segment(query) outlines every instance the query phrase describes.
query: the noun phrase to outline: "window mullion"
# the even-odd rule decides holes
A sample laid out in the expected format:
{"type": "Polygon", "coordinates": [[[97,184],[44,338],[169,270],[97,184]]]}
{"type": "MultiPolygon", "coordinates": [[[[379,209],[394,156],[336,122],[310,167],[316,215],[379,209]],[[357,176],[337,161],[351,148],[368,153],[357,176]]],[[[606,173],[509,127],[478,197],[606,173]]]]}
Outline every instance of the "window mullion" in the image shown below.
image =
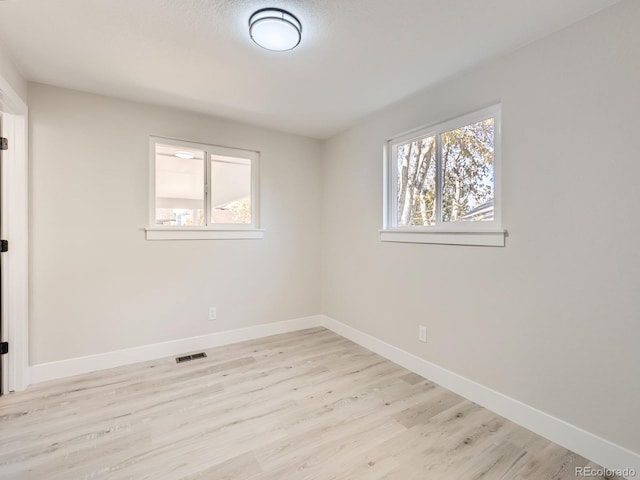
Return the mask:
{"type": "Polygon", "coordinates": [[[398,169],[398,145],[393,145],[390,149],[389,159],[390,175],[389,175],[387,187],[390,194],[387,200],[387,205],[390,224],[393,227],[398,227],[398,191],[397,187],[398,169]]]}
{"type": "Polygon", "coordinates": [[[442,141],[440,132],[436,132],[436,167],[435,190],[435,225],[437,226],[442,223],[442,206],[443,184],[443,175],[442,152],[442,141]]]}
{"type": "Polygon", "coordinates": [[[204,186],[205,208],[205,223],[206,227],[211,225],[211,196],[210,192],[211,184],[210,171],[210,167],[209,152],[205,150],[204,155],[204,186]]]}

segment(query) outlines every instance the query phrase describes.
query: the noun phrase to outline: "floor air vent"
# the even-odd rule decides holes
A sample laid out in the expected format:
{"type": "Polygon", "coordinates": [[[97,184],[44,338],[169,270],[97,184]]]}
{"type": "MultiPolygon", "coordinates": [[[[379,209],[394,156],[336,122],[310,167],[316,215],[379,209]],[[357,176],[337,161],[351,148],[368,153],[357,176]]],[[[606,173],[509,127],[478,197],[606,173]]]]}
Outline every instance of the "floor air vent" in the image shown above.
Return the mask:
{"type": "Polygon", "coordinates": [[[191,354],[193,355],[188,355],[176,358],[176,363],[181,363],[193,360],[207,357],[206,353],[202,352],[201,353],[191,354]]]}

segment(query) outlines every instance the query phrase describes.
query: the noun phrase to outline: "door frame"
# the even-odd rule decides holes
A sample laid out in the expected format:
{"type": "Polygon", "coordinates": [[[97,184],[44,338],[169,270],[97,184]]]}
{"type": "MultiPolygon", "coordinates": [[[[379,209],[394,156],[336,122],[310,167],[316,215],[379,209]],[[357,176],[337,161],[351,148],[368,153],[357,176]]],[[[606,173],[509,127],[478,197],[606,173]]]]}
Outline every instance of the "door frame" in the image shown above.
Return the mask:
{"type": "Polygon", "coordinates": [[[2,165],[2,238],[9,241],[9,251],[3,253],[2,290],[3,341],[9,341],[9,352],[6,357],[3,374],[4,392],[24,390],[29,384],[28,297],[28,131],[28,108],[26,104],[0,73],[0,111],[2,111],[2,135],[8,139],[9,149],[3,152],[2,165]]]}

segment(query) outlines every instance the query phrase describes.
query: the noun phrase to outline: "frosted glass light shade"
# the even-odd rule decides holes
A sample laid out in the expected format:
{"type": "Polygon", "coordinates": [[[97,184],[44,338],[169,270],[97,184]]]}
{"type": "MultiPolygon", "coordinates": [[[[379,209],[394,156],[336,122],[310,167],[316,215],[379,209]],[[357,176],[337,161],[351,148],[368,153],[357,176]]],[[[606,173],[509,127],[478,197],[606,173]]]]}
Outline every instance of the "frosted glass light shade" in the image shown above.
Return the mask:
{"type": "Polygon", "coordinates": [[[257,10],[251,17],[249,21],[249,32],[252,39],[257,45],[268,50],[275,51],[286,51],[291,50],[297,46],[301,40],[301,33],[302,27],[300,22],[295,16],[284,10],[273,8],[257,10]]]}

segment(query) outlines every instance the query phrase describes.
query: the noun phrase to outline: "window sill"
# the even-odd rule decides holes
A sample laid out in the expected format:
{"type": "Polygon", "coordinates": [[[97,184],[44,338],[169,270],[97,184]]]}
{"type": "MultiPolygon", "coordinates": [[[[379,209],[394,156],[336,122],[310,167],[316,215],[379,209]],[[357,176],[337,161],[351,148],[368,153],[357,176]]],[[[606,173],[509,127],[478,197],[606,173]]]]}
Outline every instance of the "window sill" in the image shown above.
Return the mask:
{"type": "Polygon", "coordinates": [[[390,242],[413,243],[456,245],[489,246],[494,246],[501,247],[505,246],[506,231],[502,230],[486,231],[427,231],[395,230],[388,229],[380,231],[381,241],[390,242]]]}
{"type": "Polygon", "coordinates": [[[226,229],[219,229],[189,228],[182,227],[180,228],[145,228],[146,240],[251,240],[264,238],[264,230],[260,229],[241,229],[236,230],[226,229]]]}

